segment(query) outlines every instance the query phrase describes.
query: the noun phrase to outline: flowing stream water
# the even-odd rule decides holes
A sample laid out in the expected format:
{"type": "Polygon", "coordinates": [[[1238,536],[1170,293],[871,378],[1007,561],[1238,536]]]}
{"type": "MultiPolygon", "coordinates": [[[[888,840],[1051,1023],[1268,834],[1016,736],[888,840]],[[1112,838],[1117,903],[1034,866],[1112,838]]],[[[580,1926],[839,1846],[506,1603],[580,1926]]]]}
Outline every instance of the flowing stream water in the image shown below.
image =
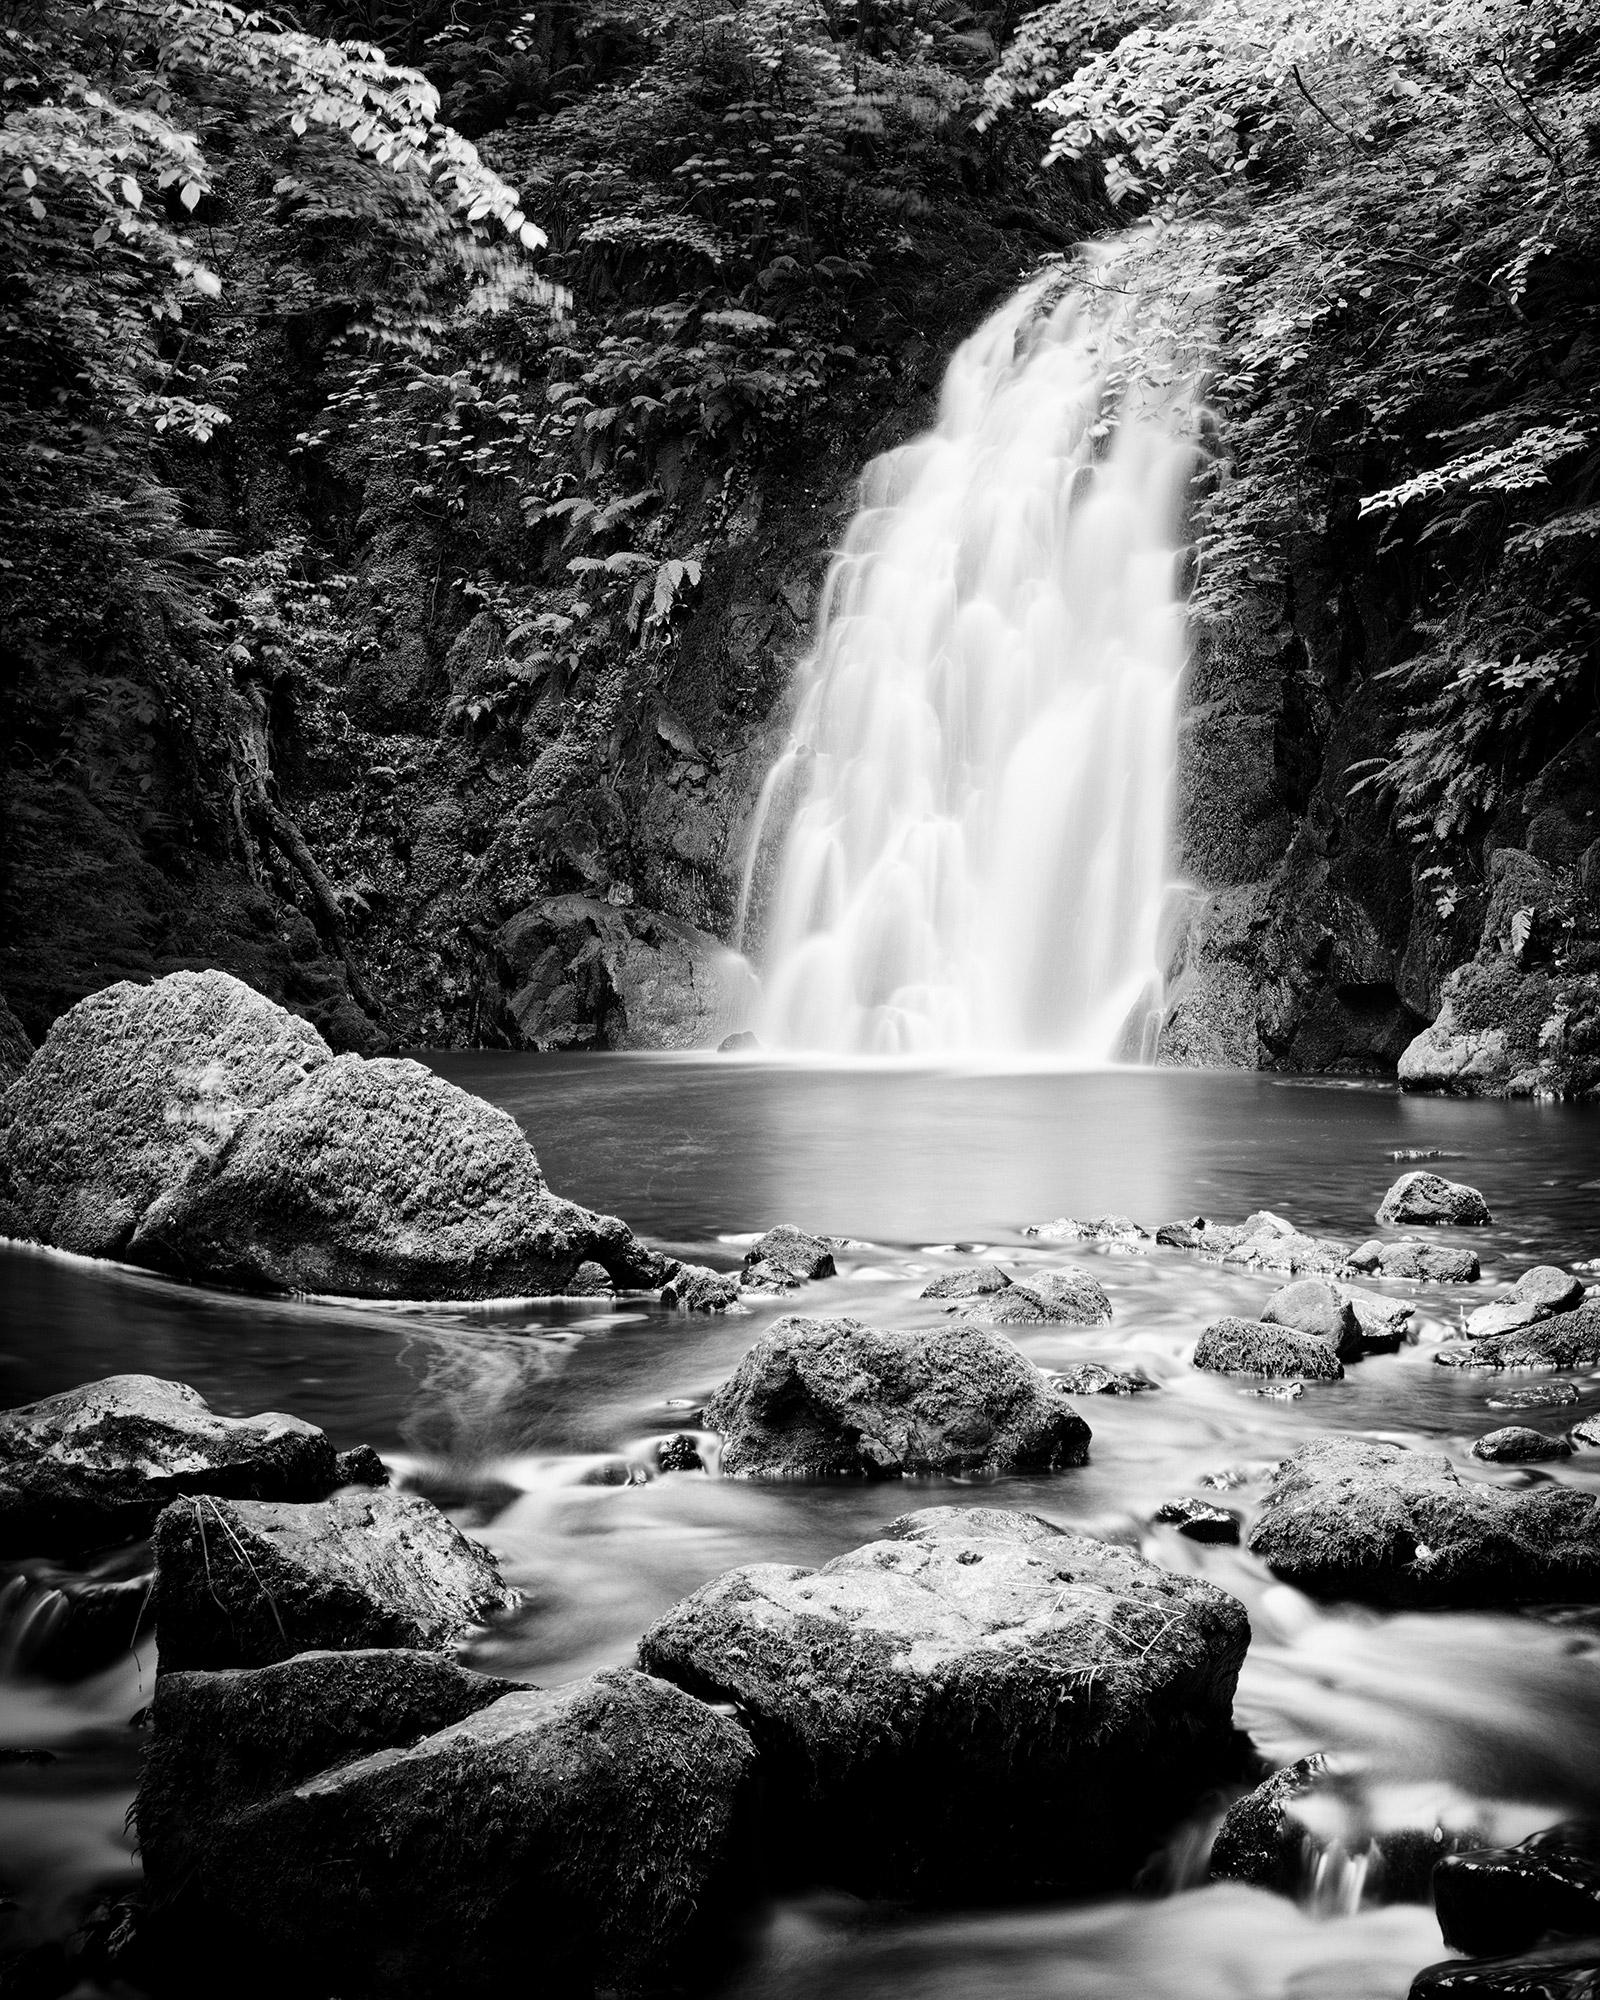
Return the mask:
{"type": "MultiPolygon", "coordinates": [[[[1346,1777],[1323,1830],[1340,1844],[1308,1866],[1299,1901],[1202,1880],[1215,1802],[1153,1859],[1141,1896],[1028,1909],[914,1914],[818,1893],[759,1910],[734,1966],[707,1973],[706,2000],[1033,2000],[1401,2000],[1414,1970],[1443,1954],[1431,1908],[1385,1904],[1365,1851],[1373,1826],[1446,1822],[1512,1838],[1600,1803],[1600,1661],[1592,1613],[1386,1614],[1312,1604],[1238,1548],[1200,1546],[1150,1522],[1156,1506],[1223,1472],[1238,1484],[1205,1496],[1248,1511],[1271,1463],[1315,1431],[1348,1430],[1442,1448],[1470,1476],[1514,1484],[1551,1476],[1600,1494],[1600,1452],[1551,1470],[1484,1467],[1467,1453],[1530,1378],[1475,1378],[1433,1364],[1465,1312],[1532,1264],[1600,1254],[1600,1111],[1410,1099],[1391,1090],[1152,1070],[1060,1073],[646,1058],[449,1055],[434,1066],[522,1120],[554,1185],[686,1255],[729,1265],[752,1233],[783,1219],[845,1238],[838,1277],[733,1318],[687,1319],[644,1301],[401,1310],[332,1301],[256,1300],[182,1287],[129,1270],[1,1244],[0,1402],[10,1406],[123,1369],[189,1381],[226,1414],[285,1409],[325,1426],[340,1447],[370,1440],[406,1486],[430,1495],[495,1550],[526,1606],[472,1653],[483,1668],[552,1685],[632,1657],[639,1633],[672,1601],[733,1564],[819,1562],[871,1538],[908,1506],[973,1502],[1027,1509],[1205,1574],[1244,1600],[1253,1626],[1235,1717],[1269,1759],[1337,1752],[1346,1777]],[[917,1327],[942,1310],[917,1296],[934,1272],[990,1256],[1017,1275],[1070,1260],[1093,1269],[1115,1306],[1109,1326],[1016,1328],[1017,1344],[1042,1367],[1138,1366],[1160,1385],[1153,1393],[1079,1401],[1094,1438],[1086,1467],[997,1483],[763,1484],[656,1470],[654,1441],[677,1430],[778,1314],[798,1308],[917,1327]],[[1027,1237],[1023,1225],[1065,1214],[1129,1213],[1147,1225],[1198,1211],[1229,1220],[1266,1205],[1319,1232],[1360,1239],[1406,1148],[1438,1149],[1442,1170],[1483,1188],[1497,1218],[1490,1228],[1440,1234],[1480,1251],[1479,1287],[1383,1287],[1417,1306],[1416,1343],[1279,1403],[1187,1365],[1198,1330],[1222,1312],[1255,1313],[1276,1282],[1145,1244],[1139,1254],[1027,1237]]],[[[27,1670],[27,1603],[0,1610],[0,1880],[17,1938],[55,1934],[135,1871],[126,1826],[156,1659],[147,1642],[106,1672],[63,1686],[27,1670]]],[[[1563,1378],[1570,1403],[1522,1419],[1559,1429],[1600,1410],[1600,1376],[1563,1378]]]]}
{"type": "Polygon", "coordinates": [[[788,743],[762,790],[749,850],[742,929],[762,929],[763,990],[755,1029],[767,1047],[840,1053],[1057,1052],[1094,1061],[1133,1045],[1158,1002],[1157,933],[1166,878],[1175,699],[1185,651],[1178,571],[1184,496],[1195,461],[1194,387],[1155,371],[1108,251],[1027,284],[960,348],[948,368],[937,429],[872,463],[827,591],[788,743]]]}

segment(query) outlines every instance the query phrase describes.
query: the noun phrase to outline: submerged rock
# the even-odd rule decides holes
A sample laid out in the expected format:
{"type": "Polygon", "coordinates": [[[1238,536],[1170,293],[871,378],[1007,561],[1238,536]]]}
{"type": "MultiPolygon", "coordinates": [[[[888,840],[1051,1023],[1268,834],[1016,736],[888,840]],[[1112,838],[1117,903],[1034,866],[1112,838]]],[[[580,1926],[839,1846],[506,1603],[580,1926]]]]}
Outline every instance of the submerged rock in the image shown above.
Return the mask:
{"type": "Polygon", "coordinates": [[[1577,1944],[1549,1947],[1524,1956],[1464,1960],[1456,1957],[1425,1968],[1416,1975],[1408,1991],[1408,2000],[1596,2000],[1600,1993],[1600,1942],[1592,1939],[1577,1944]]]}
{"type": "Polygon", "coordinates": [[[1112,1302],[1092,1274],[1070,1265],[1050,1271],[1029,1271],[1024,1283],[1015,1281],[999,1291],[974,1298],[962,1315],[967,1319],[990,1325],[1066,1324],[1084,1326],[1101,1324],[1113,1318],[1112,1302]]]}
{"type": "Polygon", "coordinates": [[[1091,1362],[1060,1373],[1055,1378],[1062,1391],[1073,1396],[1110,1394],[1115,1395],[1130,1395],[1158,1389],[1158,1383],[1142,1373],[1117,1371],[1098,1363],[1091,1362]]]}
{"type": "Polygon", "coordinates": [[[216,1416],[196,1390],[148,1374],[116,1375],[0,1414],[0,1555],[71,1554],[145,1538],[163,1507],[184,1494],[201,1494],[271,1500],[321,1500],[344,1481],[334,1447],[321,1430],[294,1417],[274,1414],[238,1419],[216,1416]]]}
{"type": "Polygon", "coordinates": [[[1495,1411],[1516,1411],[1567,1406],[1580,1401],[1580,1393],[1576,1385],[1569,1382],[1539,1384],[1517,1389],[1502,1389],[1486,1399],[1486,1407],[1495,1411]]]}
{"type": "Polygon", "coordinates": [[[1477,1253],[1460,1248],[1408,1238],[1395,1242],[1370,1239],[1351,1252],[1348,1261],[1352,1269],[1390,1279],[1442,1283],[1476,1282],[1481,1274],[1477,1253]]]}
{"type": "Polygon", "coordinates": [[[1248,1537],[1248,1547],[1285,1580],[1314,1595],[1397,1605],[1485,1606],[1561,1598],[1591,1601],[1600,1591],[1600,1499],[1554,1482],[1516,1489],[1465,1479],[1444,1456],[1351,1437],[1319,1437],[1302,1446],[1280,1466],[1248,1537]]]}
{"type": "Polygon", "coordinates": [[[929,1331],[879,1331],[855,1319],[781,1318],[745,1356],[732,1378],[705,1404],[704,1423],[722,1435],[721,1469],[726,1475],[814,1477],[1045,1471],[1086,1462],[1091,1432],[1056,1385],[1001,1336],[959,1320],[929,1331]]]}
{"type": "Polygon", "coordinates": [[[741,1829],[754,1762],[749,1740],[738,1726],[663,1681],[619,1669],[549,1691],[524,1687],[410,1743],[398,1742],[285,1785],[213,1827],[165,1905],[165,1931],[182,1957],[245,1963],[280,1989],[416,2000],[505,1994],[528,1984],[532,1949],[541,1993],[659,1990],[693,1969],[699,1929],[717,1916],[746,1861],[741,1829]]]}
{"type": "Polygon", "coordinates": [[[1551,1436],[1526,1426],[1507,1426],[1478,1438],[1471,1447],[1472,1454],[1479,1459],[1497,1463],[1524,1463],[1563,1458],[1570,1454],[1571,1447],[1566,1438],[1551,1436]]]}
{"type": "Polygon", "coordinates": [[[742,1281],[737,1273],[722,1273],[700,1265],[680,1264],[661,1292],[661,1302],[665,1307],[704,1313],[726,1312],[738,1304],[742,1281]]]}
{"type": "Polygon", "coordinates": [[[1401,1176],[1389,1189],[1376,1213],[1377,1222],[1388,1225],[1439,1224],[1481,1227],[1492,1220],[1486,1201],[1477,1189],[1420,1169],[1401,1176]]]}
{"type": "Polygon", "coordinates": [[[657,1448],[656,1459],[660,1472],[701,1471],[705,1469],[700,1447],[700,1441],[693,1433],[681,1432],[662,1439],[657,1448]]]}
{"type": "Polygon", "coordinates": [[[1205,1371],[1287,1378],[1334,1380],[1342,1378],[1345,1368],[1332,1344],[1318,1336],[1256,1321],[1226,1317],[1205,1328],[1192,1356],[1192,1366],[1205,1371]]]}
{"type": "Polygon", "coordinates": [[[429,1649],[454,1645],[479,1624],[517,1603],[488,1551],[461,1534],[430,1502],[408,1494],[347,1492],[317,1506],[203,1499],[178,1501],[160,1517],[155,1529],[157,1635],[163,1669],[262,1665],[308,1650],[409,1646],[429,1649]]]}
{"type": "Polygon", "coordinates": [[[1444,1942],[1454,1950],[1476,1954],[1515,1954],[1555,1937],[1600,1938],[1600,1829],[1588,1822],[1569,1822],[1544,1830],[1512,1848],[1480,1849],[1443,1859],[1434,1876],[1434,1898],[1444,1942]]]}
{"type": "Polygon", "coordinates": [[[803,1283],[835,1276],[836,1268],[832,1248],[826,1239],[808,1234],[792,1225],[782,1224],[771,1229],[746,1251],[743,1262],[743,1282],[753,1289],[784,1291],[795,1289],[803,1283]]]}
{"type": "Polygon", "coordinates": [[[123,982],[92,995],[61,1018],[0,1109],[0,1222],[44,1242],[94,1255],[127,1257],[179,1277],[251,1289],[425,1298],[564,1293],[585,1261],[600,1265],[614,1284],[658,1287],[672,1271],[669,1261],[645,1249],[618,1219],[594,1215],[551,1194],[516,1120],[411,1062],[333,1056],[310,1026],[223,973],[174,973],[144,988],[123,982]]]}
{"type": "Polygon", "coordinates": [[[1528,1368],[1563,1369],[1594,1366],[1600,1359],[1600,1305],[1587,1304],[1576,1311],[1557,1314],[1526,1328],[1475,1340],[1464,1346],[1442,1348],[1433,1356],[1438,1365],[1471,1370],[1494,1371],[1528,1368]]]}
{"type": "Polygon", "coordinates": [[[921,1299],[968,1299],[1004,1291],[1012,1282],[1008,1274],[997,1265],[982,1264],[962,1267],[944,1274],[930,1282],[918,1295],[921,1299]]]}
{"type": "Polygon", "coordinates": [[[1244,1608],[1213,1585],[1158,1569],[1127,1550],[1053,1530],[1048,1523],[991,1509],[938,1509],[897,1522],[894,1534],[813,1569],[766,1564],[727,1572],[672,1608],[644,1635],[641,1664],[710,1700],[735,1702],[756,1740],[774,1795],[784,1799],[793,1846],[809,1867],[864,1893],[1019,1897],[1047,1888],[1080,1891],[1127,1878],[1164,1826],[1229,1761],[1233,1688],[1249,1637],[1244,1608]]]}
{"type": "Polygon", "coordinates": [[[1240,1517],[1230,1511],[1192,1498],[1186,1498],[1161,1504],[1152,1517],[1154,1524],[1174,1527],[1178,1532],[1197,1542],[1224,1545],[1237,1544],[1240,1539],[1240,1517]]]}
{"type": "Polygon", "coordinates": [[[1126,1248],[1139,1245],[1150,1240],[1150,1233],[1127,1216],[1109,1215],[1088,1221],[1063,1216],[1042,1224],[1026,1226],[1023,1231],[1024,1236],[1053,1241],[1096,1241],[1126,1248]]]}

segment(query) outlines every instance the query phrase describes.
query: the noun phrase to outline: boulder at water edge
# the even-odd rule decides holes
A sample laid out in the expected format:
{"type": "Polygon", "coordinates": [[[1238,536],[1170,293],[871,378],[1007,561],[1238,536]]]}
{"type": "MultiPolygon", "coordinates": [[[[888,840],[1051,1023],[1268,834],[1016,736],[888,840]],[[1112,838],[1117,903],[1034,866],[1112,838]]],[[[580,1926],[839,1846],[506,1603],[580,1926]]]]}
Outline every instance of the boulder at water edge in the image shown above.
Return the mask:
{"type": "Polygon", "coordinates": [[[1371,1238],[1349,1254],[1350,1269],[1384,1278],[1417,1282],[1456,1283],[1476,1282],[1480,1275],[1479,1258],[1470,1250],[1408,1238],[1393,1243],[1371,1238]]]}
{"type": "Polygon", "coordinates": [[[958,1268],[931,1281],[919,1294],[921,1299],[960,1300],[1001,1292],[1012,1283],[1008,1274],[996,1265],[984,1264],[958,1268]]]}
{"type": "Polygon", "coordinates": [[[1002,1336],[960,1321],[928,1331],[885,1331],[848,1318],[825,1320],[790,1316],[776,1322],[705,1406],[703,1423],[722,1435],[721,1471],[745,1476],[890,1477],[916,1473],[977,1474],[1051,1470],[1086,1462],[1091,1431],[1057,1387],[1002,1336]]]}
{"type": "Polygon", "coordinates": [[[803,1283],[835,1276],[833,1249],[826,1239],[812,1235],[789,1224],[779,1224],[765,1233],[746,1251],[743,1261],[743,1281],[753,1289],[777,1291],[795,1290],[803,1283]]]}
{"type": "Polygon", "coordinates": [[[1047,1271],[1030,1271],[1024,1280],[973,1299],[966,1305],[963,1317],[980,1323],[1000,1326],[1041,1324],[1098,1325],[1113,1318],[1111,1302],[1100,1283],[1088,1272],[1070,1265],[1047,1271]]]}
{"type": "Polygon", "coordinates": [[[666,1682],[621,1669],[546,1691],[528,1687],[477,1707],[462,1720],[290,1781],[210,1827],[203,1845],[179,1850],[186,1864],[162,1915],[170,1944],[214,1967],[219,1953],[271,1990],[426,2000],[534,1990],[549,1995],[659,1991],[693,1968],[698,1928],[717,1913],[740,1874],[747,1842],[740,1835],[755,1757],[743,1730],[666,1682]]]}
{"type": "Polygon", "coordinates": [[[1080,1220],[1064,1216],[1042,1224],[1026,1226],[1024,1236],[1053,1241],[1097,1241],[1117,1248],[1133,1249],[1150,1240],[1148,1231],[1128,1217],[1120,1215],[1108,1215],[1090,1220],[1080,1220]]]}
{"type": "Polygon", "coordinates": [[[159,1518],[155,1529],[157,1638],[163,1669],[263,1665],[306,1650],[409,1646],[426,1649],[453,1646],[479,1624],[517,1603],[488,1551],[459,1532],[428,1500],[382,1491],[343,1493],[318,1506],[201,1499],[178,1501],[159,1518]]]}
{"type": "Polygon", "coordinates": [[[1419,1169],[1401,1176],[1389,1189],[1376,1213],[1377,1222],[1390,1225],[1443,1224],[1462,1226],[1483,1226],[1492,1220],[1484,1196],[1477,1189],[1419,1169]]]}
{"type": "Polygon", "coordinates": [[[1160,1570],[1126,1549],[1058,1532],[1036,1517],[947,1507],[905,1517],[882,1539],[813,1569],[765,1564],[727,1572],[672,1608],[641,1641],[641,1664],[709,1700],[735,1702],[760,1751],[772,1796],[782,1802],[798,1866],[868,1893],[1020,1898],[1043,1889],[1081,1891],[1126,1878],[1172,1817],[1229,1763],[1233,1690],[1250,1632],[1243,1606],[1203,1580],[1160,1570]]]}
{"type": "Polygon", "coordinates": [[[1354,1361],[1364,1353],[1365,1347],[1354,1307],[1328,1281],[1316,1278],[1295,1279],[1272,1294],[1261,1311],[1261,1321],[1320,1338],[1334,1349],[1342,1361],[1354,1361]]]}
{"type": "Polygon", "coordinates": [[[149,1375],[117,1375],[0,1414],[0,1555],[78,1554],[147,1536],[163,1506],[183,1495],[200,1494],[269,1500],[318,1500],[342,1483],[335,1449],[321,1430],[292,1416],[272,1414],[240,1419],[217,1417],[194,1389],[149,1375]]]}
{"type": "Polygon", "coordinates": [[[660,1302],[666,1307],[707,1314],[725,1312],[738,1307],[741,1281],[737,1273],[718,1272],[702,1265],[680,1264],[662,1289],[660,1302]]]}
{"type": "Polygon", "coordinates": [[[1564,1458],[1570,1454],[1572,1447],[1564,1437],[1553,1436],[1526,1426],[1506,1426],[1479,1438],[1470,1447],[1474,1456],[1484,1461],[1496,1463],[1528,1463],[1564,1458]]]}
{"type": "Polygon", "coordinates": [[[1551,1937],[1600,1937],[1600,1829],[1586,1822],[1568,1822],[1545,1830],[1514,1847],[1463,1852],[1442,1862],[1434,1877],[1434,1899],[1444,1942],[1454,1950],[1478,1954],[1522,1952],[1551,1937]]]}
{"type": "Polygon", "coordinates": [[[1586,1293],[1582,1280],[1554,1266],[1539,1266],[1527,1271],[1504,1298],[1473,1310],[1467,1321],[1467,1333],[1475,1339],[1516,1331],[1580,1306],[1586,1293]]]}
{"type": "Polygon", "coordinates": [[[1343,1377],[1344,1365],[1330,1342],[1312,1333],[1305,1333],[1286,1327],[1227,1316],[1204,1329],[1193,1354],[1192,1366],[1203,1371],[1313,1380],[1335,1380],[1343,1377]]]}
{"type": "Polygon", "coordinates": [[[1435,1362],[1443,1366],[1489,1372],[1536,1368],[1556,1370],[1592,1366],[1600,1361],[1600,1304],[1586,1304],[1581,1309],[1554,1315],[1518,1330],[1475,1339],[1464,1345],[1441,1348],[1434,1355],[1435,1362]]]}
{"type": "Polygon", "coordinates": [[[1213,1226],[1203,1234],[1199,1246],[1203,1254],[1218,1255],[1224,1265],[1257,1271],[1279,1273],[1289,1277],[1343,1275],[1348,1269],[1348,1248],[1343,1242],[1307,1235],[1281,1216],[1259,1210],[1236,1228],[1213,1226]]]}
{"type": "Polygon", "coordinates": [[[1465,1479],[1444,1456],[1345,1436],[1314,1438],[1281,1464],[1248,1537],[1248,1547],[1285,1580],[1315,1595],[1395,1605],[1483,1606],[1562,1598],[1590,1600],[1600,1593],[1600,1497],[1553,1483],[1514,1488],[1465,1479]]]}
{"type": "Polygon", "coordinates": [[[91,996],[54,1024],[44,1045],[0,1103],[0,1224],[41,1241],[90,1254],[125,1256],[178,1276],[260,1290],[318,1290],[379,1297],[472,1297],[563,1292],[588,1259],[621,1285],[659,1286],[674,1266],[638,1243],[619,1219],[593,1215],[550,1193],[529,1143],[513,1119],[410,1062],[333,1056],[308,1025],[223,973],[178,973],[144,987],[123,983],[91,996]]]}

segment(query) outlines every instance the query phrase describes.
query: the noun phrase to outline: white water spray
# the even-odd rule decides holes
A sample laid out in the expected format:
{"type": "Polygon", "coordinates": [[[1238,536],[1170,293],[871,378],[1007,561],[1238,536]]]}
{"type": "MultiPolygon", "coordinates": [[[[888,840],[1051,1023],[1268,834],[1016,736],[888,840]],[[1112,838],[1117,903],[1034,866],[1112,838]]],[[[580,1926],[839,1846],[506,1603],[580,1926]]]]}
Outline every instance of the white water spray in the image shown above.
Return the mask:
{"type": "Polygon", "coordinates": [[[948,368],[937,430],[873,462],[862,479],[860,506],[832,572],[789,743],[764,785],[747,860],[741,930],[770,867],[758,1033],[769,1046],[847,1053],[1053,1053],[1090,1061],[1118,1053],[1159,999],[1158,928],[1166,876],[1176,693],[1185,651],[1177,566],[1185,490],[1194,464],[1192,386],[1155,387],[1133,368],[1132,315],[1103,258],[1060,298],[1059,271],[1029,284],[963,345],[948,368]]]}

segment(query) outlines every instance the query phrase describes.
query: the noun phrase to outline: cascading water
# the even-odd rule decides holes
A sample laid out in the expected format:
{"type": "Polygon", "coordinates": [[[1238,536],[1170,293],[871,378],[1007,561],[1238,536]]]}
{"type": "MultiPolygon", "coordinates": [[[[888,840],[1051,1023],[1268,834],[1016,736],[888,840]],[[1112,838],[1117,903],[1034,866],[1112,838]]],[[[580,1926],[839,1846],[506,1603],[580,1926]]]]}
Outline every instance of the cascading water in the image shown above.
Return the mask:
{"type": "Polygon", "coordinates": [[[1178,571],[1184,495],[1194,463],[1192,384],[1154,385],[1106,252],[1064,293],[1059,270],[1029,284],[963,344],[948,369],[937,430],[873,462],[830,583],[788,745],[764,786],[747,860],[742,927],[764,882],[764,977],[757,1032],[769,1046],[845,1053],[1048,1052],[1095,1061],[1133,1045],[1158,994],[1158,927],[1166,879],[1175,700],[1185,649],[1178,571]]]}

